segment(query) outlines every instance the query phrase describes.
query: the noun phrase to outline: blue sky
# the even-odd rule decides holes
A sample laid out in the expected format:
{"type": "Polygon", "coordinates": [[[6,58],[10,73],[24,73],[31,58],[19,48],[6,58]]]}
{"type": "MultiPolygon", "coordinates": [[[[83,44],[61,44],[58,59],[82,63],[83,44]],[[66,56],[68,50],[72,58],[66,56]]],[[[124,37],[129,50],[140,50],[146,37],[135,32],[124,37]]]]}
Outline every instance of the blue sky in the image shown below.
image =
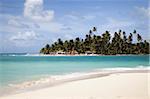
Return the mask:
{"type": "Polygon", "coordinates": [[[112,34],[120,29],[124,30],[127,34],[131,32],[135,29],[141,34],[143,38],[148,40],[148,35],[149,33],[148,28],[150,28],[148,24],[150,13],[149,0],[1,0],[0,3],[0,42],[0,52],[26,52],[30,53],[37,52],[46,44],[48,43],[50,44],[54,42],[59,38],[62,38],[63,40],[77,37],[84,38],[85,34],[94,26],[98,27],[98,31],[99,32],[95,33],[100,35],[108,29],[112,34]]]}

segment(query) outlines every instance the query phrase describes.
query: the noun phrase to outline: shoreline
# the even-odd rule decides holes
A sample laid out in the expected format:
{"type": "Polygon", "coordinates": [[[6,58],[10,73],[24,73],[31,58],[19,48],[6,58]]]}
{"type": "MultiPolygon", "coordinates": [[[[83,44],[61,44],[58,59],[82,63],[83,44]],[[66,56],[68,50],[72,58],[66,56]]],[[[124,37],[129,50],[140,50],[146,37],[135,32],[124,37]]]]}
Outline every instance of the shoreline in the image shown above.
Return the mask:
{"type": "Polygon", "coordinates": [[[24,83],[14,87],[16,89],[20,89],[15,92],[11,93],[0,96],[0,98],[1,99],[1,97],[6,97],[4,96],[8,97],[12,95],[22,94],[25,93],[32,92],[40,90],[44,90],[46,88],[50,88],[55,87],[69,83],[78,82],[86,80],[102,78],[108,77],[112,75],[130,74],[134,74],[137,73],[142,74],[140,73],[146,74],[150,74],[150,69],[135,69],[131,70],[127,69],[128,70],[104,70],[98,71],[100,70],[87,72],[86,73],[82,73],[74,75],[75,74],[71,75],[55,76],[54,78],[50,77],[50,78],[41,79],[41,81],[35,81],[24,83]]]}
{"type": "Polygon", "coordinates": [[[28,53],[22,53],[24,54],[19,53],[18,55],[18,53],[14,54],[16,53],[11,54],[7,54],[6,52],[6,55],[5,54],[4,52],[4,55],[0,55],[3,56],[146,56],[150,56],[150,54],[120,54],[112,55],[98,54],[46,54],[34,53],[36,54],[28,53]]]}
{"type": "Polygon", "coordinates": [[[137,72],[127,73],[122,73],[112,74],[108,76],[92,78],[83,80],[74,81],[62,84],[56,85],[58,86],[47,87],[42,89],[36,90],[28,91],[21,93],[19,93],[12,95],[1,97],[0,98],[1,99],[148,99],[148,86],[149,88],[148,83],[150,80],[150,72],[146,73],[140,73],[136,71],[137,72]]]}

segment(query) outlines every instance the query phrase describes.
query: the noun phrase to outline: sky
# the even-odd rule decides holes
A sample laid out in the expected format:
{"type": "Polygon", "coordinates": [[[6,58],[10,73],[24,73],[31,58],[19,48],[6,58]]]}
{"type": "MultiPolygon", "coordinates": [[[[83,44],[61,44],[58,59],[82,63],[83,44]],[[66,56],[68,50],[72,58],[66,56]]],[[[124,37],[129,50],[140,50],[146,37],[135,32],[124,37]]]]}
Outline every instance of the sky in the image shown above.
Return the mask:
{"type": "Polygon", "coordinates": [[[149,22],[150,13],[149,0],[0,0],[0,53],[38,53],[41,48],[47,44],[51,44],[59,38],[63,40],[67,40],[72,39],[76,37],[84,38],[88,32],[93,26],[97,27],[96,35],[100,35],[106,31],[106,30],[110,31],[112,37],[114,32],[119,30],[119,29],[123,30],[128,34],[136,29],[138,33],[142,35],[143,39],[149,40],[149,35],[148,37],[150,27],[149,22]]]}

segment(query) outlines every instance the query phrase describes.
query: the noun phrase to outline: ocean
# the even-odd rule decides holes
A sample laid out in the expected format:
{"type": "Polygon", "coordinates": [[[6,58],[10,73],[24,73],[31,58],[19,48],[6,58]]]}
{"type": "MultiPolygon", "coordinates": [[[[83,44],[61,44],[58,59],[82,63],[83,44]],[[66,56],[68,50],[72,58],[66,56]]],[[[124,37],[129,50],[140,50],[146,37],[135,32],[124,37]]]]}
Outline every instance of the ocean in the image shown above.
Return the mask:
{"type": "Polygon", "coordinates": [[[63,75],[75,73],[80,73],[87,72],[95,70],[112,69],[121,69],[132,68],[130,69],[139,68],[146,68],[150,66],[149,61],[149,55],[145,55],[137,56],[139,55],[123,56],[36,56],[28,55],[30,56],[22,55],[1,55],[0,58],[0,84],[1,88],[5,86],[9,87],[11,83],[12,84],[16,84],[32,80],[37,80],[46,77],[58,75],[63,75]]]}

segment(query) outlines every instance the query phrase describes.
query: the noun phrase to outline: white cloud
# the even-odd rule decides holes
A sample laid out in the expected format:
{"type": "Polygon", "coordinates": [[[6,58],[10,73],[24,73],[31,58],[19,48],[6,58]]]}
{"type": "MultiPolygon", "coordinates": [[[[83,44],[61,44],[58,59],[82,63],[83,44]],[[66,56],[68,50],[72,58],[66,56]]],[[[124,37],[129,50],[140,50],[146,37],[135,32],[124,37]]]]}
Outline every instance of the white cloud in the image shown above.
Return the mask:
{"type": "Polygon", "coordinates": [[[10,25],[19,26],[21,25],[17,22],[19,21],[13,20],[9,20],[8,23],[10,25]]]}
{"type": "Polygon", "coordinates": [[[45,21],[43,22],[51,21],[53,19],[54,15],[54,11],[52,10],[44,10],[43,7],[43,0],[26,0],[24,6],[24,16],[35,21],[45,21]]]}
{"type": "Polygon", "coordinates": [[[60,33],[62,29],[64,26],[63,24],[56,22],[52,22],[48,23],[43,23],[38,25],[40,25],[40,29],[38,30],[48,32],[54,34],[55,36],[56,33],[60,33]]]}
{"type": "Polygon", "coordinates": [[[12,27],[25,28],[29,28],[30,27],[27,23],[22,21],[19,19],[20,20],[16,19],[11,19],[9,20],[8,21],[8,25],[10,25],[12,27]]]}
{"type": "Polygon", "coordinates": [[[15,41],[23,41],[34,40],[38,38],[37,32],[36,34],[34,31],[27,31],[25,32],[18,32],[17,34],[10,37],[10,40],[15,41]]]}
{"type": "Polygon", "coordinates": [[[96,15],[92,15],[86,14],[88,15],[83,15],[76,13],[73,13],[66,15],[61,19],[65,20],[63,19],[68,19],[72,21],[87,21],[92,20],[96,18],[96,15]]]}
{"type": "Polygon", "coordinates": [[[9,36],[7,41],[8,41],[9,43],[10,41],[12,46],[21,47],[30,47],[35,45],[36,43],[37,45],[37,40],[40,40],[38,41],[42,40],[39,34],[34,32],[35,31],[23,31],[25,32],[20,32],[13,34],[10,36],[9,36]]]}

